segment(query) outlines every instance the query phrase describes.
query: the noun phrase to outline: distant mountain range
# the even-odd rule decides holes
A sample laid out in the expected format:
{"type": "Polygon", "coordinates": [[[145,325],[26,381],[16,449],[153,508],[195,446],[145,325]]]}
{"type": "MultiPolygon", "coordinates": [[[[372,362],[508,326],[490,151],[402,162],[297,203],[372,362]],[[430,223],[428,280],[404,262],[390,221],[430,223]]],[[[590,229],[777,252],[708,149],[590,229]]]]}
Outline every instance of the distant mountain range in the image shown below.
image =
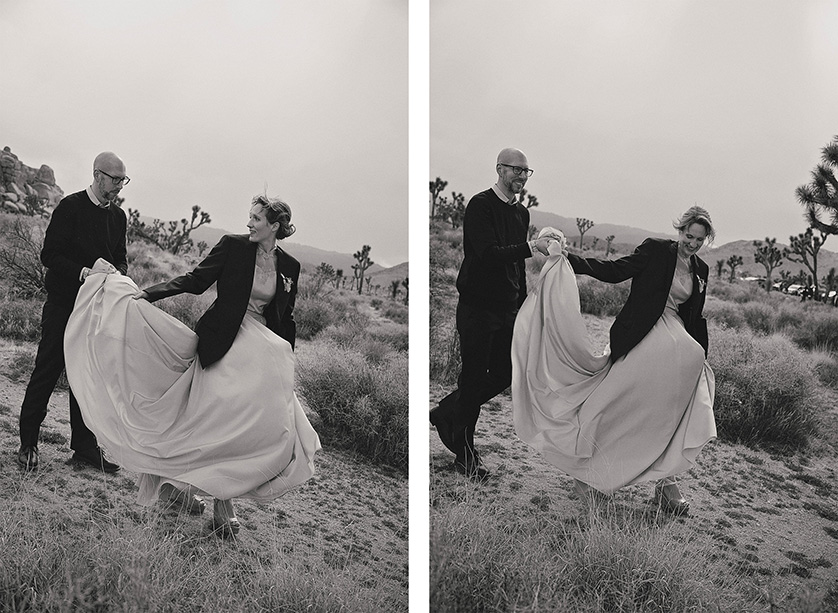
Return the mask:
{"type": "MultiPolygon", "coordinates": [[[[585,247],[590,248],[594,236],[599,238],[596,250],[591,252],[591,257],[602,257],[605,247],[605,238],[610,235],[615,235],[611,248],[619,255],[628,254],[645,239],[651,237],[675,240],[678,236],[674,232],[670,234],[658,233],[628,226],[603,223],[598,223],[585,233],[585,247]]],[[[713,272],[717,261],[727,261],[733,254],[742,257],[744,263],[737,268],[737,273],[743,276],[765,276],[765,268],[760,264],[755,262],[753,240],[761,240],[765,237],[750,240],[739,240],[703,249],[699,254],[708,264],[713,272]]],[[[568,218],[534,208],[530,209],[531,223],[540,229],[548,226],[560,229],[567,237],[569,242],[578,241],[579,233],[575,218],[568,218]]],[[[818,255],[818,264],[817,269],[819,278],[825,276],[832,267],[838,271],[838,254],[822,248],[818,255]]],[[[810,272],[803,264],[784,260],[782,265],[774,270],[772,277],[778,278],[780,271],[787,270],[794,276],[800,271],[810,272]]],[[[826,242],[833,241],[838,249],[838,237],[833,237],[826,242]]],[[[778,242],[777,246],[781,249],[789,246],[778,242]]]]}

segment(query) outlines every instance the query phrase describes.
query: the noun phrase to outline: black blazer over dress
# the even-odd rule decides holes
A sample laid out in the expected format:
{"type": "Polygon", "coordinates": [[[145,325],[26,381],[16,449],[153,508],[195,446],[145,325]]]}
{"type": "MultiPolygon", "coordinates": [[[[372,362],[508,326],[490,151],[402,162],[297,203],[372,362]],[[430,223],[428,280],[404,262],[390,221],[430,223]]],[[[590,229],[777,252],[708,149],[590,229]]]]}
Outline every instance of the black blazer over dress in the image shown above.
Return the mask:
{"type": "MultiPolygon", "coordinates": [[[[632,278],[630,294],[610,330],[611,357],[613,362],[625,355],[645,337],[664,312],[675,271],[677,259],[677,243],[671,240],[648,238],[631,254],[613,261],[582,257],[568,253],[568,259],[575,273],[588,275],[605,282],[616,283],[632,278]]],[[[679,307],[678,313],[684,323],[686,330],[703,348],[706,356],[708,348],[707,325],[702,313],[705,300],[709,266],[700,258],[694,254],[691,258],[693,290],[689,299],[679,307]]]]}
{"type": "MultiPolygon", "coordinates": [[[[247,235],[225,235],[198,266],[192,271],[168,281],[145,289],[151,302],[170,296],[182,293],[200,294],[207,290],[213,283],[217,283],[217,299],[198,321],[195,331],[199,338],[198,354],[202,367],[206,368],[223,357],[232,345],[246,312],[252,288],[258,244],[250,241],[247,235]]],[[[289,342],[293,348],[295,343],[296,327],[293,315],[300,270],[299,262],[281,249],[277,249],[277,289],[273,299],[265,308],[263,313],[268,328],[289,342]],[[291,280],[290,288],[286,290],[282,275],[291,280]]]]}

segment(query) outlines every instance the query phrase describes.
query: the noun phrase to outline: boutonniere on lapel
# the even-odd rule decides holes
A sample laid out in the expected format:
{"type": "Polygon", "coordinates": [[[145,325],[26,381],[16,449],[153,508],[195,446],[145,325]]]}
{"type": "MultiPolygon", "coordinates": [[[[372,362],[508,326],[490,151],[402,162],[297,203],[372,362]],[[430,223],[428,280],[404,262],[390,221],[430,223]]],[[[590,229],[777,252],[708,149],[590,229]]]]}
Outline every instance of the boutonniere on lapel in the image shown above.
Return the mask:
{"type": "Polygon", "coordinates": [[[702,278],[699,277],[698,279],[699,293],[704,293],[704,292],[706,288],[706,280],[702,278]]]}
{"type": "Polygon", "coordinates": [[[280,273],[281,278],[283,283],[284,290],[286,293],[290,293],[293,284],[293,280],[290,278],[285,276],[284,274],[280,273]]]}

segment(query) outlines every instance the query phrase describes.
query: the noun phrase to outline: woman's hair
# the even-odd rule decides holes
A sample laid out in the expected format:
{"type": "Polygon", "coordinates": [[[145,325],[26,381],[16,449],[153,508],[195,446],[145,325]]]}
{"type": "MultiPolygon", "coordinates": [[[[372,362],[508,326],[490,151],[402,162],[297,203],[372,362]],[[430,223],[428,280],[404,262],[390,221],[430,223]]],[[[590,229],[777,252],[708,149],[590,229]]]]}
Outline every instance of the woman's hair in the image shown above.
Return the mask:
{"type": "Polygon", "coordinates": [[[707,210],[699,206],[691,206],[678,220],[673,223],[673,227],[680,232],[685,230],[694,223],[701,225],[706,229],[707,233],[708,242],[712,242],[715,236],[715,231],[709,214],[707,210]]]}
{"type": "Polygon", "coordinates": [[[289,237],[295,232],[296,228],[291,222],[291,210],[289,205],[279,198],[271,198],[265,195],[258,195],[253,197],[252,204],[261,206],[265,214],[266,219],[270,224],[279,223],[280,227],[275,238],[279,240],[289,237]]]}

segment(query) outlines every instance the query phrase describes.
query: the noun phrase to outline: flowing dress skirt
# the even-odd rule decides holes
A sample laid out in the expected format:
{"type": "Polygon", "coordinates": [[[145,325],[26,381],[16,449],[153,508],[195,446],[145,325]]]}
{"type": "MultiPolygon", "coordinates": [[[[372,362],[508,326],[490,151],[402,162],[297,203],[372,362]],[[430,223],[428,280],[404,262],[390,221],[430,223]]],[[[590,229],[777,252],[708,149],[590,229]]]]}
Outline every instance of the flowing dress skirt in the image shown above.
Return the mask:
{"type": "Polygon", "coordinates": [[[162,483],[191,484],[203,493],[221,499],[241,497],[270,501],[310,478],[314,474],[313,456],[321,445],[294,392],[294,356],[290,344],[247,315],[230,350],[222,359],[204,370],[196,356],[197,336],[186,325],[144,300],[132,299],[139,290],[130,278],[119,275],[92,274],[82,286],[65,333],[66,368],[70,385],[80,404],[83,419],[113,461],[139,474],[139,501],[144,504],[154,503],[162,483]]]}
{"type": "Polygon", "coordinates": [[[608,352],[597,356],[590,342],[580,310],[578,288],[573,270],[564,256],[553,256],[545,263],[535,290],[528,296],[516,319],[512,347],[513,370],[512,397],[514,422],[517,436],[540,451],[546,460],[566,473],[607,494],[627,485],[675,475],[692,467],[701,448],[716,435],[713,407],[715,380],[701,347],[687,332],[676,311],[668,307],[648,335],[625,356],[612,363],[608,352]]]}

